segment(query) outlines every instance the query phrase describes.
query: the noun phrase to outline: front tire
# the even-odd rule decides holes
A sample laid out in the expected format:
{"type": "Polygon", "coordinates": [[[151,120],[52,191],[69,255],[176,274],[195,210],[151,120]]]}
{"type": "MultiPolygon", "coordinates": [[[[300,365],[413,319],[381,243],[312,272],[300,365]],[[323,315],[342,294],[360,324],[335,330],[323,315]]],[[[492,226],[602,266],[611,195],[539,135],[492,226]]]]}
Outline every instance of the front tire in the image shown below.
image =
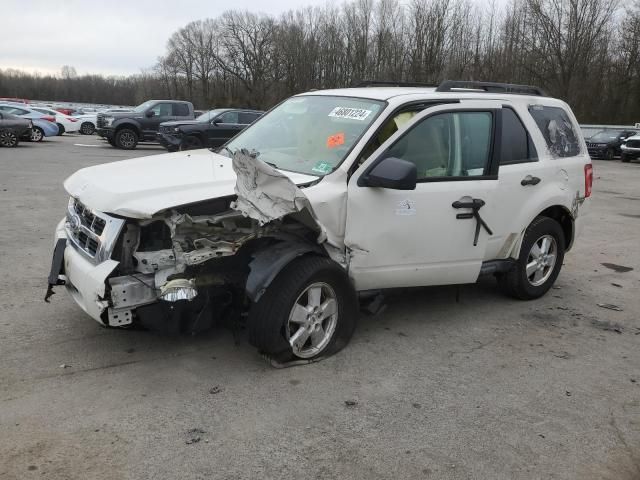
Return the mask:
{"type": "Polygon", "coordinates": [[[198,149],[202,148],[203,144],[201,139],[196,136],[192,135],[187,135],[182,141],[179,148],[182,151],[187,150],[198,149]]]}
{"type": "Polygon", "coordinates": [[[44,136],[44,131],[39,127],[33,127],[32,130],[30,138],[31,143],[32,142],[41,142],[43,139],[45,135],[44,136]]]}
{"type": "Polygon", "coordinates": [[[549,290],[557,278],[563,263],[565,248],[565,237],[562,228],[558,222],[548,217],[537,217],[529,226],[526,231],[522,243],[519,258],[514,268],[498,277],[499,287],[506,294],[512,297],[524,300],[539,298],[549,290]]]}
{"type": "Polygon", "coordinates": [[[138,135],[133,129],[123,128],[116,133],[115,138],[115,146],[121,149],[128,150],[132,150],[136,148],[138,141],[138,135]]]}
{"type": "Polygon", "coordinates": [[[0,132],[0,146],[4,147],[13,148],[17,146],[19,142],[18,137],[16,133],[10,130],[4,130],[0,132]]]}
{"type": "Polygon", "coordinates": [[[89,122],[83,122],[80,128],[80,132],[85,135],[92,135],[95,131],[95,127],[93,123],[89,122]]]}
{"type": "Polygon", "coordinates": [[[262,296],[259,301],[251,306],[248,321],[250,342],[262,353],[279,362],[285,362],[293,360],[314,360],[332,355],[342,349],[349,341],[355,328],[358,310],[356,293],[344,269],[328,258],[308,255],[294,260],[281,271],[262,296]]]}
{"type": "Polygon", "coordinates": [[[622,154],[621,157],[621,162],[625,163],[629,163],[631,159],[630,157],[624,154],[622,154]]]}

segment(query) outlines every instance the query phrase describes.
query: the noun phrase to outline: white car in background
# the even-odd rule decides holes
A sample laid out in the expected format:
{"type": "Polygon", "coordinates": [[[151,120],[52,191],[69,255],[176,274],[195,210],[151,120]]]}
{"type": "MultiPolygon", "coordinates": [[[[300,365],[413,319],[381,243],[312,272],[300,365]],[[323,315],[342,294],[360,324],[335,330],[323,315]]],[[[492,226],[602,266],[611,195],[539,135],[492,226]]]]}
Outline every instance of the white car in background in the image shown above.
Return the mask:
{"type": "Polygon", "coordinates": [[[49,108],[50,107],[28,105],[31,109],[46,115],[50,115],[55,117],[56,123],[59,129],[58,135],[61,135],[65,133],[75,133],[79,131],[81,123],[78,119],[49,108]]]}
{"type": "Polygon", "coordinates": [[[94,113],[86,113],[73,116],[80,122],[80,133],[87,135],[91,135],[95,133],[96,129],[97,121],[97,117],[98,113],[125,112],[130,111],[133,109],[121,108],[112,108],[114,109],[109,109],[97,111],[94,113]]]}

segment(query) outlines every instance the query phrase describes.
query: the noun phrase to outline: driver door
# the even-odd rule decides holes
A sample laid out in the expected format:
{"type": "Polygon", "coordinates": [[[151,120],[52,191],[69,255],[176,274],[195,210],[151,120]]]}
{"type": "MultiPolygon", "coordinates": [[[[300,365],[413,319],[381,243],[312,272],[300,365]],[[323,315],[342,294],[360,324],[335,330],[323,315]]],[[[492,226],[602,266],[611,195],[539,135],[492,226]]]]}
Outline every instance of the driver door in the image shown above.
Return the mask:
{"type": "Polygon", "coordinates": [[[465,207],[475,199],[484,204],[476,211],[489,229],[500,214],[500,207],[494,204],[494,193],[498,183],[499,143],[495,141],[502,107],[498,102],[470,100],[456,104],[441,105],[423,110],[378,148],[373,154],[351,177],[348,185],[347,216],[345,240],[349,257],[349,273],[358,290],[431,285],[471,283],[477,280],[490,234],[481,224],[476,238],[477,219],[472,208],[465,207]],[[417,174],[416,189],[408,190],[365,186],[368,172],[389,156],[415,163],[417,174]]]}

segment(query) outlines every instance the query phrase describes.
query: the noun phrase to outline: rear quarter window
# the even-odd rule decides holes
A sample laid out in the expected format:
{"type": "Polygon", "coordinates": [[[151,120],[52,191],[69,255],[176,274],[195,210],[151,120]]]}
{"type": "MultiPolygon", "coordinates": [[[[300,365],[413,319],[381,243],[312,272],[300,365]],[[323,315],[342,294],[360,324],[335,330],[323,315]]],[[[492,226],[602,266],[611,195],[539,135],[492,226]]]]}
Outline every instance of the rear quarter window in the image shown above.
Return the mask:
{"type": "Polygon", "coordinates": [[[190,115],[189,108],[186,104],[179,104],[179,103],[173,105],[173,112],[174,116],[188,116],[190,115]]]}
{"type": "Polygon", "coordinates": [[[544,137],[551,154],[555,158],[576,156],[581,153],[577,126],[573,124],[569,116],[563,108],[538,105],[532,105],[528,107],[530,113],[544,137]]]}

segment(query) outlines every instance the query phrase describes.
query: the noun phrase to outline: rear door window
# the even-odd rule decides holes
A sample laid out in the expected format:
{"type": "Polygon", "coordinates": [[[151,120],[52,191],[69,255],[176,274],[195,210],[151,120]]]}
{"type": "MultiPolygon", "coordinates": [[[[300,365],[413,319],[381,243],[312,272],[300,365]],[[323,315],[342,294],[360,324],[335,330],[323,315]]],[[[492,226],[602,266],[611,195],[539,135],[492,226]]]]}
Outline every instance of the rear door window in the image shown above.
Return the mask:
{"type": "Polygon", "coordinates": [[[518,116],[511,108],[503,108],[502,125],[501,154],[500,165],[507,165],[537,161],[537,153],[529,134],[518,116]]]}
{"type": "Polygon", "coordinates": [[[563,157],[571,157],[580,154],[580,147],[578,129],[572,122],[565,110],[559,107],[554,107],[538,105],[532,105],[528,107],[530,113],[544,137],[550,152],[552,156],[556,158],[563,157]]]}
{"type": "Polygon", "coordinates": [[[174,104],[173,107],[173,115],[176,116],[189,116],[189,109],[187,105],[185,104],[174,104]]]}
{"type": "Polygon", "coordinates": [[[240,124],[242,124],[246,125],[250,124],[256,120],[258,116],[257,114],[246,112],[240,112],[238,116],[238,120],[240,124]]]}
{"type": "Polygon", "coordinates": [[[239,123],[238,118],[238,112],[234,111],[230,111],[223,114],[219,117],[221,123],[226,124],[237,124],[239,123]]]}

